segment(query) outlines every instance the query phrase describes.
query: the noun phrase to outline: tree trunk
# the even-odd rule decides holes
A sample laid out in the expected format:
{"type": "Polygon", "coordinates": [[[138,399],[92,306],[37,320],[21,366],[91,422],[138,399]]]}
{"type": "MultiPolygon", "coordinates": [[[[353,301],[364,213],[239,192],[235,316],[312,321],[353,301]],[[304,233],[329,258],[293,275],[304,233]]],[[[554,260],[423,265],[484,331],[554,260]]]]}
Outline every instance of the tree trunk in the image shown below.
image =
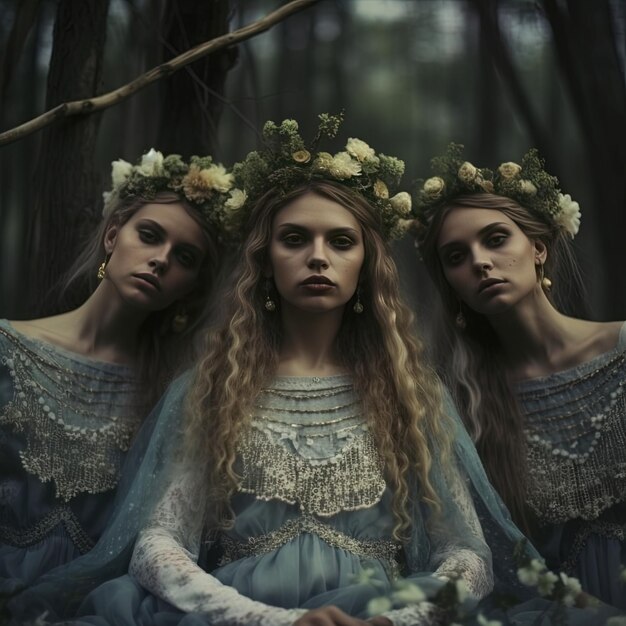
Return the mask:
{"type": "MultiPolygon", "coordinates": [[[[220,157],[217,136],[218,121],[223,108],[223,96],[226,77],[236,58],[236,49],[225,49],[208,56],[177,73],[163,83],[161,94],[162,116],[157,148],[165,153],[178,153],[188,157],[194,154],[220,157]]],[[[229,20],[230,4],[228,0],[168,0],[165,8],[162,31],[165,35],[165,60],[208,40],[229,32],[229,20]]]]}
{"type": "MultiPolygon", "coordinates": [[[[33,196],[25,256],[31,262],[28,271],[29,315],[38,316],[57,312],[56,294],[50,291],[73,261],[86,231],[93,228],[100,203],[96,197],[96,177],[94,169],[94,153],[100,115],[89,115],[62,120],[43,132],[34,178],[32,182],[33,196]]],[[[108,0],[60,0],[55,21],[53,45],[47,84],[47,109],[63,102],[97,95],[101,82],[102,60],[105,38],[108,0]]]]}

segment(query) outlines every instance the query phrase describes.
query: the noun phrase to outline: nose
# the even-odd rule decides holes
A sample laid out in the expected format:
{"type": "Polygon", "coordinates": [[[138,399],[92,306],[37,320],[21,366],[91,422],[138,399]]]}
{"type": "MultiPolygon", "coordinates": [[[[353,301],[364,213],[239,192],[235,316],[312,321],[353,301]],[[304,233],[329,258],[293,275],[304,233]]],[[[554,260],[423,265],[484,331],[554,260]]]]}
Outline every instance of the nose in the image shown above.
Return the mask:
{"type": "Polygon", "coordinates": [[[493,264],[484,251],[481,251],[474,254],[473,266],[476,272],[482,274],[489,272],[493,268],[493,264]]]}
{"type": "Polygon", "coordinates": [[[161,246],[153,251],[153,255],[148,262],[149,267],[158,274],[161,275],[166,271],[169,264],[169,253],[170,251],[168,246],[161,246]]]}
{"type": "Polygon", "coordinates": [[[318,270],[323,269],[327,269],[329,265],[325,247],[325,242],[321,239],[314,239],[312,243],[311,252],[306,264],[309,268],[318,270]]]}

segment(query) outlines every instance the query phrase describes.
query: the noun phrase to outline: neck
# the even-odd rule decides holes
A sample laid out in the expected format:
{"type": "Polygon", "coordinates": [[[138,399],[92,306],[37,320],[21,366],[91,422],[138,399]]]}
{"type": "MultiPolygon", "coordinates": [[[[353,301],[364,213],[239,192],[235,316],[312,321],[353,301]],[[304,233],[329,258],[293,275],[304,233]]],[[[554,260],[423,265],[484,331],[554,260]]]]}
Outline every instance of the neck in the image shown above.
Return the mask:
{"type": "Polygon", "coordinates": [[[505,312],[487,317],[497,335],[507,364],[514,377],[518,377],[514,372],[519,372],[519,377],[524,378],[524,372],[534,368],[551,369],[557,357],[573,340],[571,324],[572,319],[557,311],[539,287],[539,291],[531,294],[524,300],[505,312]]]}
{"type": "Polygon", "coordinates": [[[104,360],[132,364],[135,356],[139,328],[147,316],[146,311],[131,308],[107,289],[107,285],[103,282],[98,287],[94,293],[78,308],[68,313],[68,321],[71,325],[81,352],[104,360]]]}
{"type": "Polygon", "coordinates": [[[343,308],[323,313],[314,313],[291,309],[287,303],[281,307],[281,319],[283,331],[283,338],[280,349],[278,374],[296,376],[326,376],[345,373],[345,369],[341,365],[336,353],[336,341],[343,315],[343,308]]]}

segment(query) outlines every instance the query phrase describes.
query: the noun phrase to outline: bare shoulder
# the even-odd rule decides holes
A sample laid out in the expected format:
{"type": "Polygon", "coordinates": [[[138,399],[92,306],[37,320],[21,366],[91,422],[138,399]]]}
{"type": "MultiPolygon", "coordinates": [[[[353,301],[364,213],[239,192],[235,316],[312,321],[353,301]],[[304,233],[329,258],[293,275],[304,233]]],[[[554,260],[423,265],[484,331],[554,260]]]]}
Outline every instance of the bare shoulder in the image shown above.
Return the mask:
{"type": "Polygon", "coordinates": [[[586,358],[591,358],[612,350],[617,347],[620,340],[620,334],[624,325],[623,321],[600,322],[584,320],[576,320],[577,333],[580,339],[580,347],[586,358]]]}
{"type": "Polygon", "coordinates": [[[63,338],[66,336],[68,328],[67,314],[63,314],[54,316],[29,320],[15,320],[9,321],[10,324],[17,333],[36,339],[50,343],[57,344],[64,344],[63,338]]]}

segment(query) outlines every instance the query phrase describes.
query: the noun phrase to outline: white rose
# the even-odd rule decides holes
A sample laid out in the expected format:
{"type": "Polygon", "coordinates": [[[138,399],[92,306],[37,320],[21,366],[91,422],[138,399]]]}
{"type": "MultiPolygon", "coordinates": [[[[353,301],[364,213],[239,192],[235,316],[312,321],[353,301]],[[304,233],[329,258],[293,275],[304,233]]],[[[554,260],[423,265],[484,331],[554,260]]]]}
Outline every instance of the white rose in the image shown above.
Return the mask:
{"type": "Polygon", "coordinates": [[[247,199],[247,193],[240,189],[236,188],[230,191],[230,198],[226,201],[224,206],[228,209],[233,211],[237,210],[243,206],[247,199]]]}
{"type": "Polygon", "coordinates": [[[502,178],[506,179],[510,179],[516,177],[521,171],[521,167],[519,164],[512,162],[507,162],[501,164],[498,169],[498,172],[502,178]]]}
{"type": "Polygon", "coordinates": [[[162,153],[151,148],[150,151],[142,156],[141,164],[137,167],[139,173],[147,177],[157,176],[163,174],[163,162],[164,158],[162,153]]]}
{"type": "Polygon", "coordinates": [[[572,238],[577,234],[580,227],[581,215],[580,208],[578,202],[572,200],[569,194],[563,194],[559,193],[558,199],[559,203],[560,211],[556,217],[555,220],[557,224],[561,225],[572,238]]]}
{"type": "Polygon", "coordinates": [[[462,164],[457,173],[458,178],[463,182],[467,184],[472,183],[475,179],[478,173],[477,168],[471,163],[466,161],[462,164]]]}
{"type": "Polygon", "coordinates": [[[529,180],[524,179],[519,182],[520,191],[525,194],[533,196],[537,193],[537,189],[535,185],[529,180]]]}
{"type": "Polygon", "coordinates": [[[112,161],[112,168],[111,175],[113,188],[118,187],[125,183],[131,173],[133,168],[132,164],[124,160],[120,160],[112,161]]]}
{"type": "Polygon", "coordinates": [[[351,157],[349,153],[345,152],[340,152],[335,155],[329,165],[328,169],[332,176],[340,180],[347,179],[353,176],[357,176],[361,174],[361,165],[351,157]]]}
{"type": "Polygon", "coordinates": [[[423,186],[423,190],[426,194],[432,198],[436,198],[440,196],[443,191],[445,186],[445,181],[440,177],[436,176],[430,178],[426,180],[423,186]]]}
{"type": "Polygon", "coordinates": [[[403,191],[398,193],[389,199],[390,203],[394,210],[404,217],[408,217],[410,214],[412,203],[411,197],[409,193],[403,191]]]}
{"type": "Polygon", "coordinates": [[[349,138],[346,145],[346,149],[349,154],[360,162],[374,162],[378,160],[373,149],[365,142],[357,138],[349,138]]]}

